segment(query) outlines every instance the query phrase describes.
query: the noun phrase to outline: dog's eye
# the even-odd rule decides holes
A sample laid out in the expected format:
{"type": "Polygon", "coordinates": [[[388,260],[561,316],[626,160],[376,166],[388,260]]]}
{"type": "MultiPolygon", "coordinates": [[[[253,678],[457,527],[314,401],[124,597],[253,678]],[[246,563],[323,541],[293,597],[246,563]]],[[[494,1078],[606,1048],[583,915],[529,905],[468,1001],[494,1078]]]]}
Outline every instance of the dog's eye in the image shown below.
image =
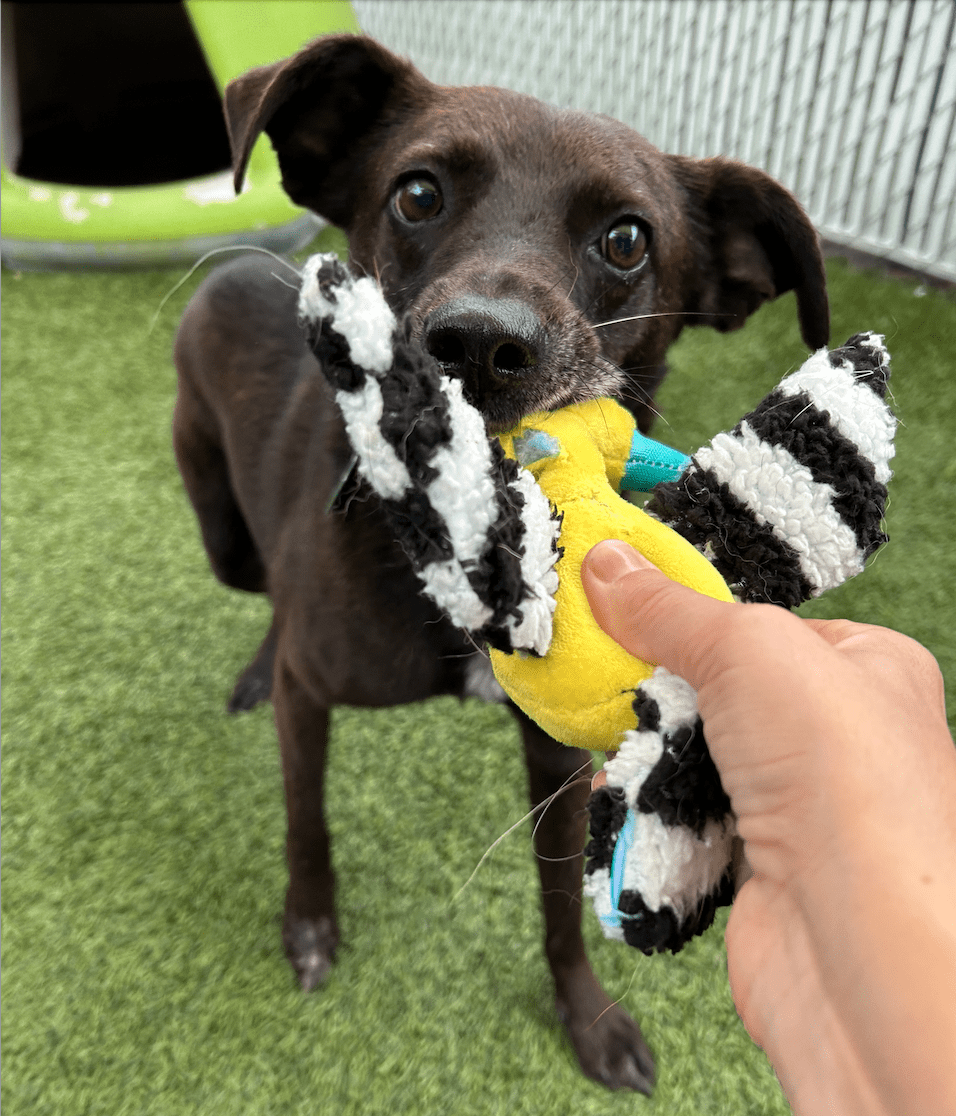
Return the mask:
{"type": "Polygon", "coordinates": [[[417,222],[434,217],[442,210],[443,200],[440,189],[433,180],[423,177],[418,177],[405,182],[397,191],[395,197],[395,206],[400,216],[411,222],[417,222]]]}
{"type": "Polygon", "coordinates": [[[612,226],[604,236],[602,243],[602,253],[606,260],[614,267],[621,270],[630,270],[637,266],[645,256],[648,244],[647,237],[641,225],[634,219],[627,218],[612,226]]]}

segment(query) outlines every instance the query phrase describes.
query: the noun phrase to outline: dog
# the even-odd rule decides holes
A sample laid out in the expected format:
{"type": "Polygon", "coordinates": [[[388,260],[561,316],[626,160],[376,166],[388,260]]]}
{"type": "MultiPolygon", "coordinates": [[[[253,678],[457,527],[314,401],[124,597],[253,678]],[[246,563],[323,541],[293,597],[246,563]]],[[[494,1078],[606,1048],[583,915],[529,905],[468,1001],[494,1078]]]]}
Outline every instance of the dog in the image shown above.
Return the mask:
{"type": "MultiPolygon", "coordinates": [[[[318,39],[289,59],[248,72],[227,86],[224,101],[238,190],[253,144],[263,131],[272,139],[287,195],[348,233],[352,269],[378,278],[394,311],[482,412],[489,433],[504,431],[526,413],[611,394],[626,403],[645,432],[654,420],[653,396],[666,371],[666,350],[687,324],[735,330],[764,302],[793,289],[803,338],[814,349],[828,339],[828,305],[819,239],[796,199],[765,173],[731,161],[666,155],[623,124],[606,117],[554,108],[527,96],[491,87],[437,87],[406,61],[365,36],[335,35],[318,39]]],[[[484,658],[425,600],[403,554],[386,531],[380,507],[348,477],[350,453],[330,391],[296,321],[296,284],[280,281],[274,261],[247,254],[207,276],[185,311],[174,346],[179,382],[173,427],[175,454],[214,574],[229,587],[270,596],[272,625],[229,700],[233,712],[271,698],[280,746],[287,811],[288,884],[282,934],[285,951],[303,989],[312,990],[327,976],[339,941],[329,843],[321,809],[329,710],[335,703],[383,707],[443,694],[499,695],[484,658]]],[[[590,754],[556,744],[515,708],[535,808],[554,798],[535,829],[548,955],[558,1010],[584,1073],[610,1087],[651,1091],[655,1064],[636,1023],[606,995],[589,967],[582,939],[580,895],[588,787],[575,777],[590,754]]]]}

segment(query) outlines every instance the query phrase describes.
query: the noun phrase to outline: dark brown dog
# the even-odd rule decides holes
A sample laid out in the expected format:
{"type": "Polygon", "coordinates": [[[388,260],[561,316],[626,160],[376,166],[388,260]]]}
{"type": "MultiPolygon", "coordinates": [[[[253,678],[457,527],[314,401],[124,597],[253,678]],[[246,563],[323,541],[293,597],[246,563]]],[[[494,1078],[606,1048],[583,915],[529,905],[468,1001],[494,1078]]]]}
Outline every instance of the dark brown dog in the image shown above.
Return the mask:
{"type": "MultiPolygon", "coordinates": [[[[228,86],[225,103],[238,185],[255,138],[265,130],[277,150],[288,195],[348,231],[353,268],[379,278],[392,305],[449,371],[460,376],[491,431],[504,429],[524,413],[606,394],[620,396],[647,430],[668,347],[687,323],[734,330],[763,302],[793,288],[804,338],[814,348],[828,340],[828,314],[822,262],[815,233],[794,199],[765,174],[735,163],[666,156],[625,126],[606,117],[556,110],[526,96],[489,88],[438,88],[407,63],[364,37],[334,36],[317,41],[287,61],[252,71],[228,86]]],[[[251,255],[210,275],[187,308],[175,346],[180,383],[173,430],[178,461],[215,574],[228,585],[271,596],[273,623],[255,659],[238,680],[229,708],[244,709],[271,695],[281,750],[288,815],[289,882],[283,928],[284,948],[305,990],[325,978],[339,939],[322,799],[328,710],[335,703],[376,706],[490,690],[484,662],[426,600],[368,492],[325,510],[349,459],[339,415],[296,321],[296,297],[273,262],[251,255]]],[[[536,830],[548,955],[558,1007],[584,1072],[610,1086],[650,1090],[654,1065],[638,1028],[599,986],[586,959],[580,931],[580,894],[587,786],[580,782],[555,799],[536,830]]],[[[534,805],[541,804],[589,760],[587,753],[557,745],[518,712],[534,805]]]]}

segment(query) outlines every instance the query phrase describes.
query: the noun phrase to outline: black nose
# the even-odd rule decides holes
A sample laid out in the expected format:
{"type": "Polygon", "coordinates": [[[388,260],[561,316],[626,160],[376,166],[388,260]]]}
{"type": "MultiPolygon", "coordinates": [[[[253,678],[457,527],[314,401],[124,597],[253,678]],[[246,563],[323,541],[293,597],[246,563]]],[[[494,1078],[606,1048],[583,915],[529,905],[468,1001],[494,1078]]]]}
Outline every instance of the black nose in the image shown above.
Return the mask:
{"type": "Polygon", "coordinates": [[[478,296],[466,296],[443,304],[430,314],[425,321],[424,341],[427,349],[449,373],[462,379],[470,393],[479,398],[510,386],[534,369],[543,358],[544,330],[539,318],[525,303],[512,299],[491,299],[478,296]]]}

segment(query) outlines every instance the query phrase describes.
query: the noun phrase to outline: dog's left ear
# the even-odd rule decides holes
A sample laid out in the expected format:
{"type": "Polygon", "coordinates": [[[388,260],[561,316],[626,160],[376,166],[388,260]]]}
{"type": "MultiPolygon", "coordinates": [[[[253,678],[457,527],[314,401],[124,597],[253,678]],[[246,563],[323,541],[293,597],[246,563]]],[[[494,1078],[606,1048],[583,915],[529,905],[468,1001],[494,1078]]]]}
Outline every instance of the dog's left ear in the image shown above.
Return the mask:
{"type": "Polygon", "coordinates": [[[692,232],[699,238],[687,310],[699,315],[687,324],[708,324],[721,331],[737,330],[761,304],[791,290],[795,290],[802,337],[813,350],[826,345],[829,335],[829,311],[823,258],[817,233],[794,196],[766,173],[741,163],[720,158],[696,159],[671,155],[673,173],[687,193],[692,232]]]}
{"type": "Polygon", "coordinates": [[[411,64],[364,35],[335,34],[315,40],[292,57],[248,71],[228,84],[224,96],[224,109],[233,157],[234,186],[240,190],[252,147],[262,131],[268,134],[278,155],[284,189],[297,204],[314,210],[335,224],[347,229],[354,213],[356,183],[360,180],[362,167],[380,137],[402,114],[426,103],[434,86],[411,64]]]}

